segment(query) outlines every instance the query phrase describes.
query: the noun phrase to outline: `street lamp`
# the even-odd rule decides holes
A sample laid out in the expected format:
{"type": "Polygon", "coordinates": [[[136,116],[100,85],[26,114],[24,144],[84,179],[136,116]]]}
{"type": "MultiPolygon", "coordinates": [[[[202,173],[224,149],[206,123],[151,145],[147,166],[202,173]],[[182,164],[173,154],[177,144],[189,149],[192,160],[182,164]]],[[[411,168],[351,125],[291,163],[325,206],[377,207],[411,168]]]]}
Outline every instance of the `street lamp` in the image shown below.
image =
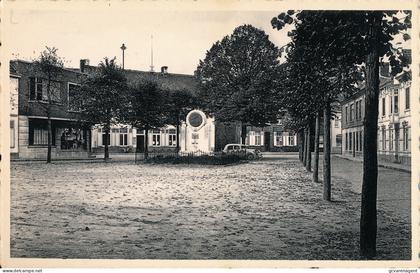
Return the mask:
{"type": "Polygon", "coordinates": [[[121,47],[120,48],[122,51],[122,67],[124,70],[124,56],[125,58],[124,53],[127,48],[124,43],[123,43],[121,47]]]}

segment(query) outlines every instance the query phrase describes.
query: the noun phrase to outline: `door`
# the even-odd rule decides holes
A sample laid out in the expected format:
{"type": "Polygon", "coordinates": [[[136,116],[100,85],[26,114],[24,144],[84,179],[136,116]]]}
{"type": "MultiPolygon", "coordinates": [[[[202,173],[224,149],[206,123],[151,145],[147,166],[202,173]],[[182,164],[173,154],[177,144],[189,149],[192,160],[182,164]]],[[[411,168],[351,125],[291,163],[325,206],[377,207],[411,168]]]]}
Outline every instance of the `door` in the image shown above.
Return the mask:
{"type": "Polygon", "coordinates": [[[269,151],[270,147],[270,132],[264,132],[264,143],[265,151],[269,151]]]}
{"type": "Polygon", "coordinates": [[[136,142],[136,151],[140,153],[144,153],[145,143],[145,136],[143,135],[137,135],[136,142]]]}

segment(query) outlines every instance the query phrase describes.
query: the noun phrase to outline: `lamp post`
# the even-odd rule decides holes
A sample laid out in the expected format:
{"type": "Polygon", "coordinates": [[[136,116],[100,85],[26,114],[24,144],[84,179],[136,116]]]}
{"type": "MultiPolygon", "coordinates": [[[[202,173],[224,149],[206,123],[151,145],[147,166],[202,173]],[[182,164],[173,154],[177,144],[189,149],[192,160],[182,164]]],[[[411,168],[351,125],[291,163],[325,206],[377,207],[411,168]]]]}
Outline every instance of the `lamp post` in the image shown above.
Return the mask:
{"type": "Polygon", "coordinates": [[[122,67],[124,70],[124,56],[125,58],[124,53],[127,48],[124,43],[123,43],[121,47],[120,48],[122,51],[122,67]]]}

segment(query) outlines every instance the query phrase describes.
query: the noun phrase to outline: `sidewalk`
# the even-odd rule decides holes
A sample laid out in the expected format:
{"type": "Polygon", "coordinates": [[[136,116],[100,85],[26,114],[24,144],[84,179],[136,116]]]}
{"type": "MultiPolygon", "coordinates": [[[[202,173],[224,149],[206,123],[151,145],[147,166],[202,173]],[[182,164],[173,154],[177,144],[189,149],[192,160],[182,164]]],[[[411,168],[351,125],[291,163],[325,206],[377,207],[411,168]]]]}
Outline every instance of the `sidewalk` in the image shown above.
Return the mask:
{"type": "MultiPolygon", "coordinates": [[[[378,167],[382,167],[384,168],[396,170],[411,173],[411,166],[396,163],[386,162],[380,161],[382,162],[378,162],[378,167]]],[[[340,158],[346,159],[351,161],[362,162],[363,162],[363,158],[361,157],[355,157],[347,156],[339,154],[334,154],[333,156],[340,158]]]]}

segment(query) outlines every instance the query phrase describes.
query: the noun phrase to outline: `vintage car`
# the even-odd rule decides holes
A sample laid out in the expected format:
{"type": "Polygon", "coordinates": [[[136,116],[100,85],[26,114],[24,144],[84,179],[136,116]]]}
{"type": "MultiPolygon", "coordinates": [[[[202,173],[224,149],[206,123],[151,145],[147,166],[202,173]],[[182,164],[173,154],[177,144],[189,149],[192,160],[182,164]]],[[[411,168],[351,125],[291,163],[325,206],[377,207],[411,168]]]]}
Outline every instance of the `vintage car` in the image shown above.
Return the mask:
{"type": "Polygon", "coordinates": [[[224,154],[234,154],[243,155],[246,159],[250,160],[254,159],[258,159],[262,157],[262,155],[260,151],[256,149],[248,147],[248,146],[241,144],[227,144],[224,148],[222,152],[224,154]]]}

